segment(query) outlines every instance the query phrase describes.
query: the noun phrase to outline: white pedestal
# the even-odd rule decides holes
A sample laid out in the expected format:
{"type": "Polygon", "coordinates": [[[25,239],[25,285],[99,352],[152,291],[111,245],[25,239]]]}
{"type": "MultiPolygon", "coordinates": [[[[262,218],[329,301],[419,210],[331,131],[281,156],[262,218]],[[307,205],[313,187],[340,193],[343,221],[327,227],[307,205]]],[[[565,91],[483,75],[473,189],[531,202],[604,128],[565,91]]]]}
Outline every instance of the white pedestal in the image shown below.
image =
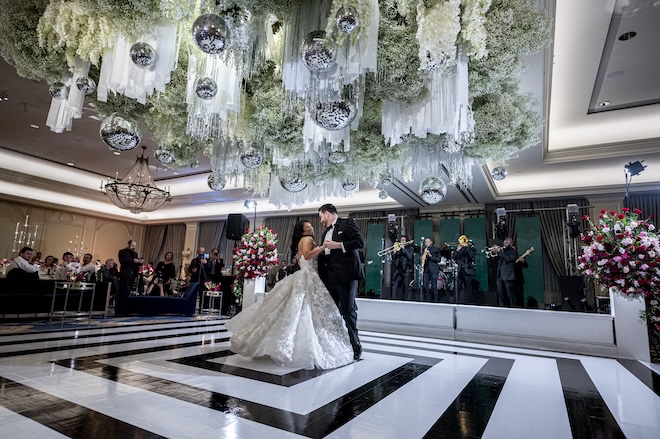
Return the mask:
{"type": "Polygon", "coordinates": [[[265,291],[265,285],[266,287],[265,277],[260,277],[260,278],[245,280],[243,288],[243,294],[242,309],[245,309],[255,303],[257,299],[257,294],[260,294],[262,298],[265,291]]]}
{"type": "Polygon", "coordinates": [[[635,359],[650,362],[650,352],[647,325],[640,317],[640,313],[645,309],[645,303],[643,299],[639,298],[631,300],[614,293],[610,293],[611,301],[611,312],[614,317],[614,321],[618,354],[618,358],[635,359]]]}

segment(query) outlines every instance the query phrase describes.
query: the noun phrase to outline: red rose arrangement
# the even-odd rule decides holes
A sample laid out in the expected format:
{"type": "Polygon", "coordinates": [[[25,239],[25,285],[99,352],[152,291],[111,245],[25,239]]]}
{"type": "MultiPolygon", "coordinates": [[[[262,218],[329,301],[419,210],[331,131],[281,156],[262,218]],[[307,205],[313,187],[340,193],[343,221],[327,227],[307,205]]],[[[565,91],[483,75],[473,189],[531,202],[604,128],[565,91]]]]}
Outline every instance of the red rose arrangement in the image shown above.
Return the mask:
{"type": "Polygon", "coordinates": [[[240,304],[242,300],[243,284],[245,279],[254,279],[266,275],[271,267],[277,264],[278,258],[276,246],[277,240],[277,234],[272,230],[266,227],[261,227],[253,233],[248,233],[244,234],[235,250],[233,258],[236,271],[236,277],[231,289],[236,297],[236,302],[240,304]]]}

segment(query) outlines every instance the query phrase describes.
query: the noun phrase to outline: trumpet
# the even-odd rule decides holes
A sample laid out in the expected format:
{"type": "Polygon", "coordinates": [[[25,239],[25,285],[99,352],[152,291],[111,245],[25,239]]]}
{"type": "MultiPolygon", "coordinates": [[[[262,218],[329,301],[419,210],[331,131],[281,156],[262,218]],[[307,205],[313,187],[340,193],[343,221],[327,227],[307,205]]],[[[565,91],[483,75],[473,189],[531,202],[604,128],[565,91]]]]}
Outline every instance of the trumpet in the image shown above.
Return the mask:
{"type": "Polygon", "coordinates": [[[490,247],[486,247],[481,251],[485,254],[486,258],[492,258],[498,256],[498,253],[501,251],[502,247],[498,245],[494,245],[490,247]]]}
{"type": "Polygon", "coordinates": [[[406,246],[414,243],[414,240],[410,240],[403,243],[399,242],[395,242],[393,245],[382,250],[377,253],[378,256],[383,256],[389,254],[394,253],[400,250],[404,247],[406,246]]]}

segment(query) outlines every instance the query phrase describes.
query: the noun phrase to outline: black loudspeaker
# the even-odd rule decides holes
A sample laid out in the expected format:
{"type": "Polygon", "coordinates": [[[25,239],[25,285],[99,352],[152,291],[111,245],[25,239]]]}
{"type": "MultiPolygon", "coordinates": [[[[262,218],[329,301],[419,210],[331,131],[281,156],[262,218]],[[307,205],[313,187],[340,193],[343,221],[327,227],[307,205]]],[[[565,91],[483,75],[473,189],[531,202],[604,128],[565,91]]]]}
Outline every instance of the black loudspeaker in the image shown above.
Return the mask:
{"type": "Polygon", "coordinates": [[[560,276],[560,288],[562,296],[562,310],[584,312],[585,310],[585,297],[583,280],[581,276],[560,276]]]}
{"type": "Polygon", "coordinates": [[[242,236],[249,228],[249,221],[245,215],[241,214],[229,214],[228,216],[226,230],[226,238],[229,240],[240,240],[242,236]]]}

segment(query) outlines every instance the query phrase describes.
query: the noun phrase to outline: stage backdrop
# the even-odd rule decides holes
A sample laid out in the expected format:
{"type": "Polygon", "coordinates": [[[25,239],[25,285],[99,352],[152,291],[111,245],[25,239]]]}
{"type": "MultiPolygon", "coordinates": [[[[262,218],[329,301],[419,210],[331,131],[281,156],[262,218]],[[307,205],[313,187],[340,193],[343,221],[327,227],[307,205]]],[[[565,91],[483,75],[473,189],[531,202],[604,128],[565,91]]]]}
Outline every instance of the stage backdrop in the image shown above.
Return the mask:
{"type": "Polygon", "coordinates": [[[465,218],[463,223],[464,229],[464,233],[473,243],[474,247],[477,251],[475,259],[476,272],[475,279],[479,285],[477,292],[488,292],[488,269],[487,260],[483,251],[487,244],[486,227],[486,222],[485,217],[465,218]]]}
{"type": "Polygon", "coordinates": [[[538,215],[530,216],[517,215],[516,220],[516,248],[521,255],[527,250],[534,246],[534,250],[526,259],[528,266],[523,272],[525,280],[524,289],[525,304],[530,296],[537,300],[539,304],[544,304],[544,282],[542,258],[543,250],[541,236],[541,225],[538,215]]]}
{"type": "Polygon", "coordinates": [[[381,297],[381,289],[382,257],[378,256],[378,252],[383,249],[384,233],[384,227],[383,223],[372,223],[367,225],[366,251],[365,260],[365,294],[369,296],[368,292],[373,289],[375,297],[381,297]]]}

